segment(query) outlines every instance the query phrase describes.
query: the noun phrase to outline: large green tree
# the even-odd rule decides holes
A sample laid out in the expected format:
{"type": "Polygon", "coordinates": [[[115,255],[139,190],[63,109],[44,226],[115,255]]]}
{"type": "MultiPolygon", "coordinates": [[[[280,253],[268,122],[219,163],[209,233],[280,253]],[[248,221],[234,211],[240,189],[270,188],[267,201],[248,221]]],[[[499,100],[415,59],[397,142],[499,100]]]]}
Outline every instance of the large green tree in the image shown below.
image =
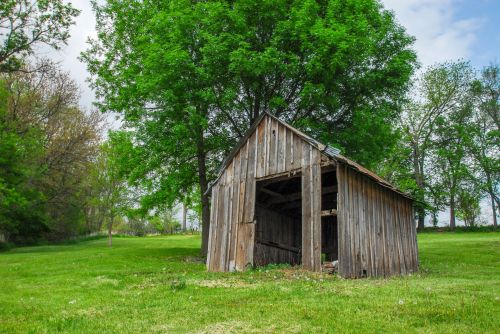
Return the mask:
{"type": "Polygon", "coordinates": [[[149,194],[143,198],[143,205],[153,206],[181,199],[193,191],[200,192],[204,252],[207,244],[209,217],[208,183],[214,176],[217,165],[260,113],[268,111],[326,142],[337,145],[348,155],[369,166],[381,160],[393,142],[394,134],[389,124],[399,111],[399,104],[414,68],[416,59],[411,47],[413,40],[377,0],[289,1],[196,1],[108,0],[103,3],[95,2],[98,37],[90,42],[90,49],[82,55],[91,71],[101,110],[122,113],[125,126],[133,130],[132,142],[136,149],[139,163],[130,170],[130,180],[146,185],[149,194]]]}

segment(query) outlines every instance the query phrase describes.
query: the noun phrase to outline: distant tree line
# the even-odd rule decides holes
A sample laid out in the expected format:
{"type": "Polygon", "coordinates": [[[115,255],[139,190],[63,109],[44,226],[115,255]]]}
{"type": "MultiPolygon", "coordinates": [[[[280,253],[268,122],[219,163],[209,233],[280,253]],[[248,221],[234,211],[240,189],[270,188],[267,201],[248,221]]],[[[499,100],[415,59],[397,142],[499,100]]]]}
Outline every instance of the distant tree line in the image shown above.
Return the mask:
{"type": "Polygon", "coordinates": [[[399,143],[383,164],[383,174],[402,188],[411,192],[416,200],[418,224],[419,229],[423,229],[425,216],[430,213],[433,225],[437,225],[437,215],[439,211],[449,209],[449,227],[454,229],[457,217],[467,226],[474,226],[480,223],[480,200],[487,199],[491,206],[492,224],[497,226],[500,191],[500,111],[499,107],[500,85],[500,68],[497,63],[486,67],[478,74],[468,62],[458,61],[440,64],[430,67],[415,81],[406,101],[403,105],[403,112],[394,125],[400,134],[399,143]]]}
{"type": "Polygon", "coordinates": [[[139,213],[135,208],[135,188],[127,183],[123,176],[124,156],[121,151],[127,150],[125,133],[109,133],[106,141],[104,136],[105,122],[103,114],[97,110],[87,111],[79,107],[79,89],[68,73],[62,71],[57,64],[37,57],[37,48],[44,44],[57,49],[68,40],[70,27],[79,11],[60,0],[37,1],[21,0],[5,1],[0,4],[0,107],[0,242],[32,243],[41,239],[58,240],[82,234],[95,233],[107,228],[110,235],[115,221],[120,222],[121,231],[142,234],[138,225],[143,225],[142,231],[161,233],[177,231],[178,222],[172,216],[170,206],[153,212],[139,213]],[[148,231],[145,226],[152,226],[148,231]]]}

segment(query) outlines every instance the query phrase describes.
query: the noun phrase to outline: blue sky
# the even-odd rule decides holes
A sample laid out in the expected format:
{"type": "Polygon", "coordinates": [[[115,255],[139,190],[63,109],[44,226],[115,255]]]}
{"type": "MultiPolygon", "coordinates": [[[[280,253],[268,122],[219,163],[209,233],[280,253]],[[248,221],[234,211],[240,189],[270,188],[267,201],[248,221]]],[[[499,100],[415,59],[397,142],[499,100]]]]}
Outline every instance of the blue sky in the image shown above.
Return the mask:
{"type": "Polygon", "coordinates": [[[399,22],[406,27],[408,32],[417,38],[415,46],[421,62],[424,67],[434,63],[449,60],[463,59],[470,60],[475,67],[480,68],[496,60],[500,62],[500,0],[383,0],[384,5],[394,11],[399,22]]]}
{"type": "MultiPolygon", "coordinates": [[[[407,31],[418,39],[414,45],[420,61],[424,68],[434,63],[448,60],[465,59],[470,60],[475,67],[480,68],[494,61],[500,62],[500,0],[381,0],[386,8],[393,10],[400,24],[406,27],[407,31]]],[[[85,80],[88,76],[85,66],[79,62],[78,56],[86,47],[86,38],[95,36],[95,20],[90,5],[90,0],[72,0],[73,5],[83,11],[77,19],[68,46],[59,51],[46,52],[48,56],[61,63],[62,65],[80,85],[82,92],[81,105],[90,109],[95,97],[85,80]]]]}
{"type": "Polygon", "coordinates": [[[471,61],[475,67],[481,67],[488,64],[493,61],[500,62],[500,0],[467,0],[469,1],[462,0],[457,3],[456,12],[456,19],[463,20],[472,17],[477,18],[479,22],[475,36],[476,40],[470,56],[471,61]]]}

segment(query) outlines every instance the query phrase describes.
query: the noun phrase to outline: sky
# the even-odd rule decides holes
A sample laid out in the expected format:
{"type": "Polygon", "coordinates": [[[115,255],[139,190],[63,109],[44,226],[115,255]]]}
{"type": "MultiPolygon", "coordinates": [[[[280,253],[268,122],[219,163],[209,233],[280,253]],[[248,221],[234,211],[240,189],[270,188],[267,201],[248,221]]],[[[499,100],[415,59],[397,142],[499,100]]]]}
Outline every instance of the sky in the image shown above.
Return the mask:
{"type": "MultiPolygon", "coordinates": [[[[500,62],[500,0],[381,0],[385,7],[393,11],[398,22],[406,28],[407,32],[417,38],[414,47],[417,53],[422,70],[437,62],[462,59],[470,60],[472,65],[479,69],[493,62],[500,62]]],[[[71,30],[71,37],[67,45],[58,51],[47,51],[47,56],[60,63],[65,70],[70,72],[81,88],[81,104],[85,109],[90,109],[95,98],[87,82],[88,74],[85,65],[80,62],[78,58],[81,52],[87,48],[86,40],[90,37],[95,37],[95,19],[90,4],[90,0],[72,0],[73,5],[82,11],[71,30]]],[[[118,122],[110,120],[111,127],[117,127],[118,122]]],[[[439,220],[445,220],[444,212],[439,220]]],[[[489,210],[483,210],[487,216],[489,210]]]]}

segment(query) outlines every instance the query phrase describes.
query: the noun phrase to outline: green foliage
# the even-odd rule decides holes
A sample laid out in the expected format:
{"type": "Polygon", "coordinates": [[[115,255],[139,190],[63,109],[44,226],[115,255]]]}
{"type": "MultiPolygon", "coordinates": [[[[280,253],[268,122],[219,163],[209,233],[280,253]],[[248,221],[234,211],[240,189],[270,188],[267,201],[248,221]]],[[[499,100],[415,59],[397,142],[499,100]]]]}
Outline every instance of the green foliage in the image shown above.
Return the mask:
{"type": "Polygon", "coordinates": [[[379,2],[374,0],[286,1],[257,1],[251,0],[229,1],[130,1],[108,0],[104,2],[94,2],[98,34],[82,57],[87,64],[98,97],[100,110],[118,112],[123,116],[124,128],[132,132],[129,141],[130,159],[125,161],[129,183],[142,186],[141,205],[145,211],[182,201],[198,202],[205,232],[208,232],[208,199],[205,193],[209,181],[214,179],[218,165],[261,112],[268,111],[322,140],[342,148],[347,155],[368,166],[374,166],[390,151],[397,137],[390,123],[399,114],[401,102],[416,64],[416,56],[411,47],[413,40],[395,20],[392,13],[383,9],[379,2]],[[193,201],[194,193],[200,198],[193,201]]]}
{"type": "Polygon", "coordinates": [[[3,0],[0,4],[0,72],[9,72],[19,70],[25,62],[26,57],[33,54],[35,46],[44,44],[57,49],[69,39],[69,28],[74,23],[74,19],[80,12],[70,4],[60,0],[3,0]]]}
{"type": "Polygon", "coordinates": [[[36,127],[27,127],[22,134],[18,132],[19,127],[16,121],[11,118],[7,111],[8,93],[2,80],[0,83],[0,233],[8,239],[16,240],[20,236],[30,236],[25,241],[31,242],[37,239],[41,233],[47,230],[47,215],[44,210],[45,199],[43,193],[33,185],[35,179],[40,178],[41,172],[39,166],[33,165],[32,161],[38,159],[43,153],[43,147],[40,143],[41,135],[36,127]]]}
{"type": "Polygon", "coordinates": [[[430,67],[416,83],[416,88],[406,105],[406,110],[401,119],[400,130],[401,136],[400,143],[386,161],[383,173],[402,188],[410,191],[417,200],[417,211],[419,218],[419,229],[422,229],[426,213],[431,213],[434,221],[438,212],[446,207],[450,208],[450,227],[455,227],[455,209],[460,206],[459,218],[465,220],[468,225],[471,217],[463,212],[475,212],[472,206],[487,194],[492,197],[492,202],[498,200],[499,163],[498,159],[499,145],[498,137],[495,138],[495,114],[492,110],[494,105],[498,106],[499,86],[494,65],[485,69],[483,77],[479,78],[469,63],[462,61],[439,64],[430,67]]]}
{"type": "Polygon", "coordinates": [[[500,232],[464,233],[440,233],[418,234],[420,271],[412,276],[370,279],[340,279],[334,275],[312,273],[293,267],[270,266],[262,270],[251,270],[244,273],[208,273],[203,263],[191,261],[199,253],[200,240],[199,236],[127,237],[115,237],[115,248],[108,249],[104,238],[68,245],[16,248],[0,254],[0,332],[13,333],[41,332],[46,333],[135,333],[139,332],[204,333],[374,333],[495,333],[500,328],[498,290],[500,269],[498,265],[500,232]]]}
{"type": "Polygon", "coordinates": [[[95,111],[85,112],[77,107],[78,95],[78,88],[74,82],[53,63],[43,62],[41,66],[25,67],[26,71],[0,75],[0,228],[0,232],[10,241],[18,243],[34,242],[43,237],[52,240],[64,238],[91,231],[87,224],[83,224],[85,207],[89,200],[85,182],[90,171],[100,138],[100,131],[102,116],[95,111]]]}
{"type": "Polygon", "coordinates": [[[480,213],[480,196],[478,192],[474,193],[467,190],[461,190],[458,195],[457,206],[457,217],[463,221],[466,226],[474,226],[478,224],[478,220],[480,213]]]}

